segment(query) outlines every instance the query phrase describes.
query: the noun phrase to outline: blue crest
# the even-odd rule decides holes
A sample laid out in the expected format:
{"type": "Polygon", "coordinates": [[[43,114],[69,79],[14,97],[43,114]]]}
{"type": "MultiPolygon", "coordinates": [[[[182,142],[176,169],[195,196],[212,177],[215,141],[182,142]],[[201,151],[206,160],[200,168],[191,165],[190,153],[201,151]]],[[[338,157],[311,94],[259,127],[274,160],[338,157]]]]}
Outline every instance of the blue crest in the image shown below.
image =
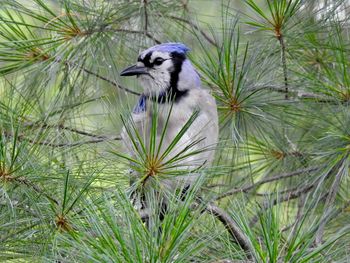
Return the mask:
{"type": "Polygon", "coordinates": [[[190,49],[185,45],[181,43],[175,43],[169,42],[171,43],[165,43],[154,46],[141,53],[145,54],[148,53],[151,51],[156,51],[168,53],[177,52],[185,55],[190,49]]]}

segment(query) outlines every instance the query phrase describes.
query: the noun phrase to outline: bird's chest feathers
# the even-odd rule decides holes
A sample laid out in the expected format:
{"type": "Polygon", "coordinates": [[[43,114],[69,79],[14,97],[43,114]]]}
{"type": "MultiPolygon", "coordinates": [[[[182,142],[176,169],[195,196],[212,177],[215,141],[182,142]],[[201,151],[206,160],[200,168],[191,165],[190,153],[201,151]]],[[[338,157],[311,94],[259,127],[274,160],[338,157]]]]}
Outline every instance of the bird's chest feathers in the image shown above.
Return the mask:
{"type": "Polygon", "coordinates": [[[145,136],[144,138],[147,146],[148,144],[149,146],[150,134],[156,131],[156,145],[164,150],[176,139],[178,141],[175,148],[181,149],[181,147],[184,147],[200,135],[201,127],[204,122],[201,110],[199,107],[200,104],[197,98],[201,97],[190,92],[184,96],[179,100],[172,103],[168,102],[159,103],[154,101],[148,100],[144,97],[140,98],[138,105],[134,110],[134,121],[140,120],[138,127],[139,133],[145,136]],[[177,137],[179,133],[184,127],[194,113],[199,110],[200,111],[198,116],[189,126],[181,137],[182,138],[177,137]],[[155,131],[154,129],[154,123],[158,124],[155,131]]]}
{"type": "Polygon", "coordinates": [[[195,109],[192,105],[183,101],[178,103],[174,103],[172,108],[170,104],[162,104],[158,105],[158,111],[157,116],[158,120],[158,128],[159,126],[158,132],[162,132],[163,129],[166,129],[166,134],[170,136],[175,136],[181,129],[189,119],[193,113],[195,109]],[[167,126],[166,124],[167,121],[167,126]]]}

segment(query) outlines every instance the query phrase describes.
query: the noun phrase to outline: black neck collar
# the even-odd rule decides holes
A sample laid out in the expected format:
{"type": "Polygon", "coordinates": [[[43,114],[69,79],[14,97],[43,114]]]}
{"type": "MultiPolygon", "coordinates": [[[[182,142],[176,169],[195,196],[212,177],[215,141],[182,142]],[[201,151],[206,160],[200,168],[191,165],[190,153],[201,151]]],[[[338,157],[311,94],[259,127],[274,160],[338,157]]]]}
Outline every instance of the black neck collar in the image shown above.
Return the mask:
{"type": "Polygon", "coordinates": [[[176,103],[178,102],[184,97],[188,94],[188,90],[185,90],[181,91],[176,88],[169,87],[166,91],[160,93],[158,96],[146,95],[146,97],[154,102],[158,102],[156,103],[161,104],[172,102],[176,103]]]}
{"type": "Polygon", "coordinates": [[[176,103],[180,101],[183,97],[187,95],[189,91],[188,90],[180,91],[176,89],[175,93],[174,91],[173,93],[173,89],[170,88],[166,91],[161,93],[157,96],[142,94],[141,95],[138,102],[135,106],[133,110],[133,113],[137,114],[143,112],[145,112],[147,108],[147,100],[150,100],[159,104],[172,103],[172,102],[176,103]]]}

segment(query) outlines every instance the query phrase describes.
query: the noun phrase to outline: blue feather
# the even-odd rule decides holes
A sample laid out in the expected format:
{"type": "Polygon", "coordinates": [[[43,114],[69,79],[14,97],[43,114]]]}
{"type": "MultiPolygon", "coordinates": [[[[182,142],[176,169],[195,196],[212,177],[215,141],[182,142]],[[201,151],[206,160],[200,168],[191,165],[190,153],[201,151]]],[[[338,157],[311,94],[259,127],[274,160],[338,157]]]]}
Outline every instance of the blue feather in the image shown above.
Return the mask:
{"type": "Polygon", "coordinates": [[[182,54],[186,54],[190,49],[185,45],[181,43],[164,43],[152,47],[148,49],[141,53],[145,54],[149,53],[151,51],[156,51],[168,53],[175,52],[177,52],[182,54]]]}
{"type": "Polygon", "coordinates": [[[146,107],[147,97],[146,95],[142,94],[139,99],[138,103],[135,106],[133,110],[134,115],[135,114],[138,114],[146,111],[146,107]]]}

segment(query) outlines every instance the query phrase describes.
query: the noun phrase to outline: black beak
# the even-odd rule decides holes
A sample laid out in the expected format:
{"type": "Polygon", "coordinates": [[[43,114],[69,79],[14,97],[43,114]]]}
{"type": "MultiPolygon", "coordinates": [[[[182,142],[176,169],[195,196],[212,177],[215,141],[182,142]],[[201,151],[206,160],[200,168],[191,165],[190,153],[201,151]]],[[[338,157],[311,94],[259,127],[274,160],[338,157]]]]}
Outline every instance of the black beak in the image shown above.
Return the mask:
{"type": "Polygon", "coordinates": [[[132,76],[136,75],[149,74],[146,68],[147,67],[134,65],[129,67],[128,67],[123,70],[120,74],[120,76],[132,76]]]}

